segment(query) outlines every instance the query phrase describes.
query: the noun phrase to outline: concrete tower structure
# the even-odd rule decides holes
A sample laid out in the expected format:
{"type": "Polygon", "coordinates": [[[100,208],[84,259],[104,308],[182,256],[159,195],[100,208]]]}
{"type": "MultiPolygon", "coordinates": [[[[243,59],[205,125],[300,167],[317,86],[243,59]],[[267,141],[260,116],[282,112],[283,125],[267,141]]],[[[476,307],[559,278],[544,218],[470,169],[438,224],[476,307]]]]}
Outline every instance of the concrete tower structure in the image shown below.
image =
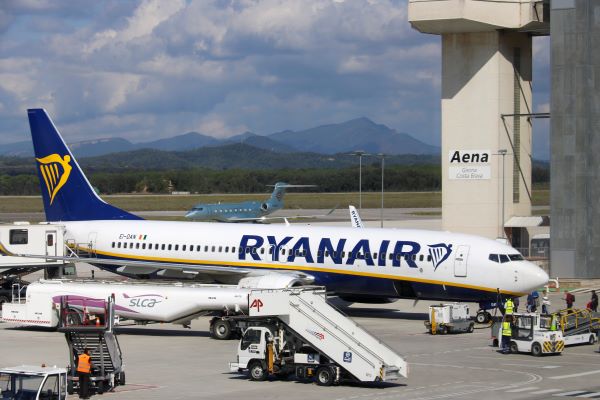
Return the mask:
{"type": "Polygon", "coordinates": [[[552,70],[551,129],[551,275],[561,277],[600,278],[600,50],[600,0],[553,0],[551,14],[552,21],[551,62],[552,70]]]}
{"type": "MultiPolygon", "coordinates": [[[[476,0],[409,0],[408,13],[410,24],[420,32],[442,35],[442,99],[441,104],[442,134],[442,226],[446,230],[476,234],[492,238],[504,236],[503,224],[513,216],[529,216],[531,212],[531,121],[520,114],[532,113],[532,34],[548,34],[548,27],[543,1],[511,0],[496,1],[476,0]],[[506,150],[506,155],[501,155],[501,150],[506,150]]],[[[513,245],[521,248],[520,238],[513,238],[513,245]]]]}

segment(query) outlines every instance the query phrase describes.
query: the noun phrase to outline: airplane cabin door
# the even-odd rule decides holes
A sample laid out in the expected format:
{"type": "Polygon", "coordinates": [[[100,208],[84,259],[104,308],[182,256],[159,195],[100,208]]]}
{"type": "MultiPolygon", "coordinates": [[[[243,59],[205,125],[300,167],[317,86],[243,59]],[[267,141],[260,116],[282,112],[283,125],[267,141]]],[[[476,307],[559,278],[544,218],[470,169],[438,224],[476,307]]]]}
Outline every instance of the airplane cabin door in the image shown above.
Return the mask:
{"type": "Polygon", "coordinates": [[[464,245],[460,245],[457,249],[454,264],[454,277],[467,277],[467,266],[469,250],[469,246],[464,245]]]}
{"type": "MultiPolygon", "coordinates": [[[[56,231],[46,231],[45,246],[45,252],[47,256],[57,256],[57,250],[56,235],[57,235],[56,231]]],[[[55,261],[53,260],[47,259],[46,261],[55,261]]]]}

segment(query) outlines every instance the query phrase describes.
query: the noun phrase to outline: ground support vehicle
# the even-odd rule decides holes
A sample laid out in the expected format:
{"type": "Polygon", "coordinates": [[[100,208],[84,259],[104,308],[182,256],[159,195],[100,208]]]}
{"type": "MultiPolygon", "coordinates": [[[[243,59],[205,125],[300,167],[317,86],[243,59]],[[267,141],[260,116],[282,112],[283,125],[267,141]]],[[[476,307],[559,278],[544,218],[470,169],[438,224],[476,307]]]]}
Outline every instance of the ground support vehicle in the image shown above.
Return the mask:
{"type": "Polygon", "coordinates": [[[474,328],[474,322],[470,318],[468,305],[459,303],[449,303],[445,304],[435,305],[429,307],[429,321],[425,321],[424,323],[428,331],[432,334],[443,334],[454,333],[473,332],[474,328]]]}
{"type": "Polygon", "coordinates": [[[597,336],[600,329],[600,319],[597,314],[587,309],[565,309],[546,316],[546,322],[549,326],[552,317],[555,318],[558,328],[562,331],[566,345],[589,344],[593,344],[597,342],[597,336]]]}
{"type": "Polygon", "coordinates": [[[0,398],[4,400],[18,400],[22,399],[33,400],[63,400],[67,398],[67,370],[63,368],[40,366],[21,365],[16,367],[0,368],[0,398]]]}
{"type": "Polygon", "coordinates": [[[22,296],[23,302],[17,301],[5,304],[2,311],[2,321],[7,322],[52,328],[57,327],[60,317],[60,299],[65,296],[69,296],[71,317],[83,321],[91,315],[103,315],[105,308],[105,301],[111,294],[115,294],[115,312],[120,323],[127,321],[133,321],[138,324],[145,324],[155,322],[166,322],[188,326],[193,319],[211,312],[215,312],[222,315],[245,313],[248,305],[247,298],[250,289],[231,285],[215,285],[145,282],[123,282],[87,280],[41,280],[30,284],[22,296]]]}
{"type": "MultiPolygon", "coordinates": [[[[546,354],[561,354],[564,348],[565,342],[561,330],[551,330],[549,325],[544,322],[545,318],[536,313],[515,313],[511,315],[513,319],[512,326],[512,334],[510,344],[510,351],[513,353],[530,353],[535,356],[540,356],[546,354]]],[[[498,346],[502,336],[502,320],[495,322],[492,326],[492,337],[494,346],[498,346]]]]}
{"type": "Polygon", "coordinates": [[[71,308],[68,297],[62,297],[61,302],[61,317],[58,331],[64,332],[69,350],[70,365],[68,371],[67,389],[69,394],[79,391],[79,380],[77,374],[77,368],[78,356],[83,353],[86,348],[89,350],[92,364],[92,368],[90,376],[90,389],[100,394],[113,389],[117,386],[125,384],[125,374],[121,349],[114,331],[114,297],[110,296],[105,303],[106,307],[103,313],[106,317],[102,323],[97,319],[90,324],[82,323],[78,318],[73,318],[69,311],[71,308]]]}
{"type": "Polygon", "coordinates": [[[299,379],[315,379],[319,385],[327,386],[346,380],[365,382],[375,382],[392,381],[407,376],[407,364],[402,357],[329,304],[327,300],[324,288],[306,287],[301,288],[254,290],[249,295],[249,320],[253,324],[245,330],[238,347],[237,361],[229,364],[231,372],[249,372],[251,380],[264,380],[269,376],[285,376],[294,375],[299,379]]]}

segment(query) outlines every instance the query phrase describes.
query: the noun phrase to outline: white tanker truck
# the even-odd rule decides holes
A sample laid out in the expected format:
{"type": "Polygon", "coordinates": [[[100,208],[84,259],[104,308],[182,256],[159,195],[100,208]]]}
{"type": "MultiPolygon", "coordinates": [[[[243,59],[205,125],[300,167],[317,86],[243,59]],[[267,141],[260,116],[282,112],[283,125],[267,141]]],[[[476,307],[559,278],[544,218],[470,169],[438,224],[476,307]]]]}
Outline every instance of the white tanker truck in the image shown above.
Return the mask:
{"type": "MultiPolygon", "coordinates": [[[[5,303],[2,312],[2,321],[24,325],[54,328],[58,326],[60,316],[60,307],[61,299],[66,297],[70,308],[68,312],[70,318],[78,318],[80,323],[95,323],[96,318],[104,318],[105,300],[113,294],[115,299],[114,310],[120,322],[128,320],[141,324],[156,322],[180,324],[187,327],[193,319],[212,313],[222,316],[243,315],[248,311],[248,295],[251,289],[232,285],[212,285],[169,283],[123,282],[56,280],[41,280],[29,284],[24,295],[15,296],[12,303],[5,303]]],[[[216,318],[211,323],[211,334],[220,339],[229,338],[233,332],[229,332],[227,337],[215,333],[214,323],[222,319],[216,318]]]]}

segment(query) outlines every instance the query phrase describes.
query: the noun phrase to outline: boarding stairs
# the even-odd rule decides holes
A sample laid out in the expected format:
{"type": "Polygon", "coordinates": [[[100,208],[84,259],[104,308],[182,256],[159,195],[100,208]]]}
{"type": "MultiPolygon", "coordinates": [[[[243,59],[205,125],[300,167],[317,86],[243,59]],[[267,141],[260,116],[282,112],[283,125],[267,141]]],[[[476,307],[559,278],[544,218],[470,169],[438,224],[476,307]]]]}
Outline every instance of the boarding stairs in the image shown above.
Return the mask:
{"type": "Polygon", "coordinates": [[[63,332],[69,348],[70,360],[70,372],[74,377],[77,366],[78,356],[88,349],[93,367],[92,374],[92,380],[108,380],[114,382],[114,377],[123,372],[123,364],[122,353],[116,336],[114,332],[114,301],[112,297],[107,300],[104,313],[97,316],[98,320],[89,320],[85,307],[81,308],[81,301],[70,302],[68,296],[61,298],[61,311],[58,331],[63,332]],[[103,323],[99,322],[103,317],[103,323]]]}
{"type": "Polygon", "coordinates": [[[327,302],[325,288],[303,287],[274,290],[252,290],[249,299],[250,308],[249,313],[250,317],[276,317],[304,341],[340,366],[360,381],[395,380],[401,377],[407,377],[407,362],[393,350],[368,332],[327,302]]]}

